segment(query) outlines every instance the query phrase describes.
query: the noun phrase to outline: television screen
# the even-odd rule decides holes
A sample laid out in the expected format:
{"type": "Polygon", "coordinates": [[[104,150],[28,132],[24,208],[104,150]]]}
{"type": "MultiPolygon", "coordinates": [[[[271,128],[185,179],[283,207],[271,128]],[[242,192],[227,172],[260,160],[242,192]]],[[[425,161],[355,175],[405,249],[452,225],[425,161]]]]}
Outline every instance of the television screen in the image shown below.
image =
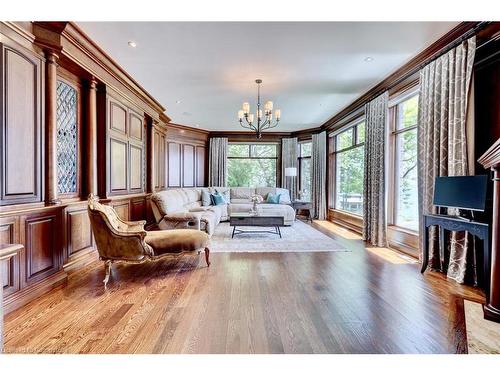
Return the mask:
{"type": "Polygon", "coordinates": [[[435,181],[434,197],[433,202],[434,205],[444,207],[450,207],[481,211],[485,210],[488,175],[479,175],[477,176],[463,176],[437,177],[435,181]]]}

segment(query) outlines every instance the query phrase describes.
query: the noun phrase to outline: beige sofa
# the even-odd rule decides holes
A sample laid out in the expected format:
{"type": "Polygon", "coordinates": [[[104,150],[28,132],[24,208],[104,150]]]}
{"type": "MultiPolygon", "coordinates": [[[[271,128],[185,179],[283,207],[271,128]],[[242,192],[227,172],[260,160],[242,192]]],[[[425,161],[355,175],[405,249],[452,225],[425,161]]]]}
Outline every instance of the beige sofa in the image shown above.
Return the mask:
{"type": "Polygon", "coordinates": [[[151,198],[153,214],[160,229],[170,229],[189,228],[202,230],[210,235],[214,233],[216,226],[222,221],[227,221],[232,212],[248,212],[252,207],[251,197],[257,194],[266,199],[269,193],[280,194],[280,204],[269,204],[265,202],[258,204],[259,211],[284,216],[284,224],[288,226],[292,225],[295,219],[295,211],[290,205],[290,197],[287,189],[266,187],[256,188],[236,187],[232,188],[222,187],[213,187],[209,188],[179,188],[166,190],[154,193],[151,198]],[[219,205],[203,205],[202,194],[203,189],[212,193],[217,191],[224,195],[229,204],[219,205]]]}

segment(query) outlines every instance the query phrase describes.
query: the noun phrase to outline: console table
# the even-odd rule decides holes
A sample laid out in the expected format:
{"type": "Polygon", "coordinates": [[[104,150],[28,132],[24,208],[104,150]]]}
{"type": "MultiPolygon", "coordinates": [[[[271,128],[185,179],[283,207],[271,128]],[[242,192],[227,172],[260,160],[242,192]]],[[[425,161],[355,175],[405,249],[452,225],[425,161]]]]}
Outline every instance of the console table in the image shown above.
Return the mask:
{"type": "MultiPolygon", "coordinates": [[[[12,257],[17,254],[19,250],[20,250],[24,247],[19,244],[0,244],[0,262],[7,261],[12,257]]],[[[4,352],[3,351],[3,288],[0,283],[0,353],[4,352]]],[[[2,271],[2,267],[0,267],[0,280],[3,280],[2,271]]]]}
{"type": "Polygon", "coordinates": [[[468,221],[455,216],[428,214],[424,215],[424,236],[423,241],[424,247],[421,273],[424,273],[428,264],[429,253],[428,249],[429,245],[429,226],[439,226],[439,247],[440,259],[443,266],[449,262],[446,258],[446,231],[466,231],[483,241],[483,274],[486,293],[489,291],[489,275],[490,265],[489,256],[490,252],[489,237],[489,224],[472,221],[468,221]]]}

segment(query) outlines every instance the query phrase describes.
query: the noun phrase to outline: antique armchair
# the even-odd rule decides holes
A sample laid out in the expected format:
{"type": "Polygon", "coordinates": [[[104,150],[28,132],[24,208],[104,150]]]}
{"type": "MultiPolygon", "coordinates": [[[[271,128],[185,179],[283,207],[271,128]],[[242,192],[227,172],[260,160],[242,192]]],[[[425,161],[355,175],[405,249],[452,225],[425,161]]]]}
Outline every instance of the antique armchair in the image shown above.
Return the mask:
{"type": "Polygon", "coordinates": [[[209,255],[209,238],[207,234],[198,230],[188,229],[149,231],[144,230],[145,221],[137,221],[133,222],[120,219],[112,207],[100,203],[95,195],[89,195],[88,204],[88,212],[100,259],[104,261],[106,274],[103,281],[106,288],[111,272],[112,263],[119,261],[133,263],[140,263],[150,260],[154,260],[169,255],[196,251],[200,252],[204,249],[207,266],[210,266],[209,255]]]}

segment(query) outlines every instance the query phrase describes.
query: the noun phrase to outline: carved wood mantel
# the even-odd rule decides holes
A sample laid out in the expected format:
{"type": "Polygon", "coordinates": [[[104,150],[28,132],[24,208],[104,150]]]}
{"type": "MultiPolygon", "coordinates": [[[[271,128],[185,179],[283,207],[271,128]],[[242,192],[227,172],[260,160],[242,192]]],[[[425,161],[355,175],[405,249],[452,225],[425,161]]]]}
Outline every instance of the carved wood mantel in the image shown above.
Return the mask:
{"type": "Polygon", "coordinates": [[[490,283],[490,289],[484,309],[484,318],[490,320],[500,322],[500,138],[477,160],[484,168],[493,170],[493,183],[494,187],[493,196],[493,210],[492,233],[491,266],[490,283]]]}

